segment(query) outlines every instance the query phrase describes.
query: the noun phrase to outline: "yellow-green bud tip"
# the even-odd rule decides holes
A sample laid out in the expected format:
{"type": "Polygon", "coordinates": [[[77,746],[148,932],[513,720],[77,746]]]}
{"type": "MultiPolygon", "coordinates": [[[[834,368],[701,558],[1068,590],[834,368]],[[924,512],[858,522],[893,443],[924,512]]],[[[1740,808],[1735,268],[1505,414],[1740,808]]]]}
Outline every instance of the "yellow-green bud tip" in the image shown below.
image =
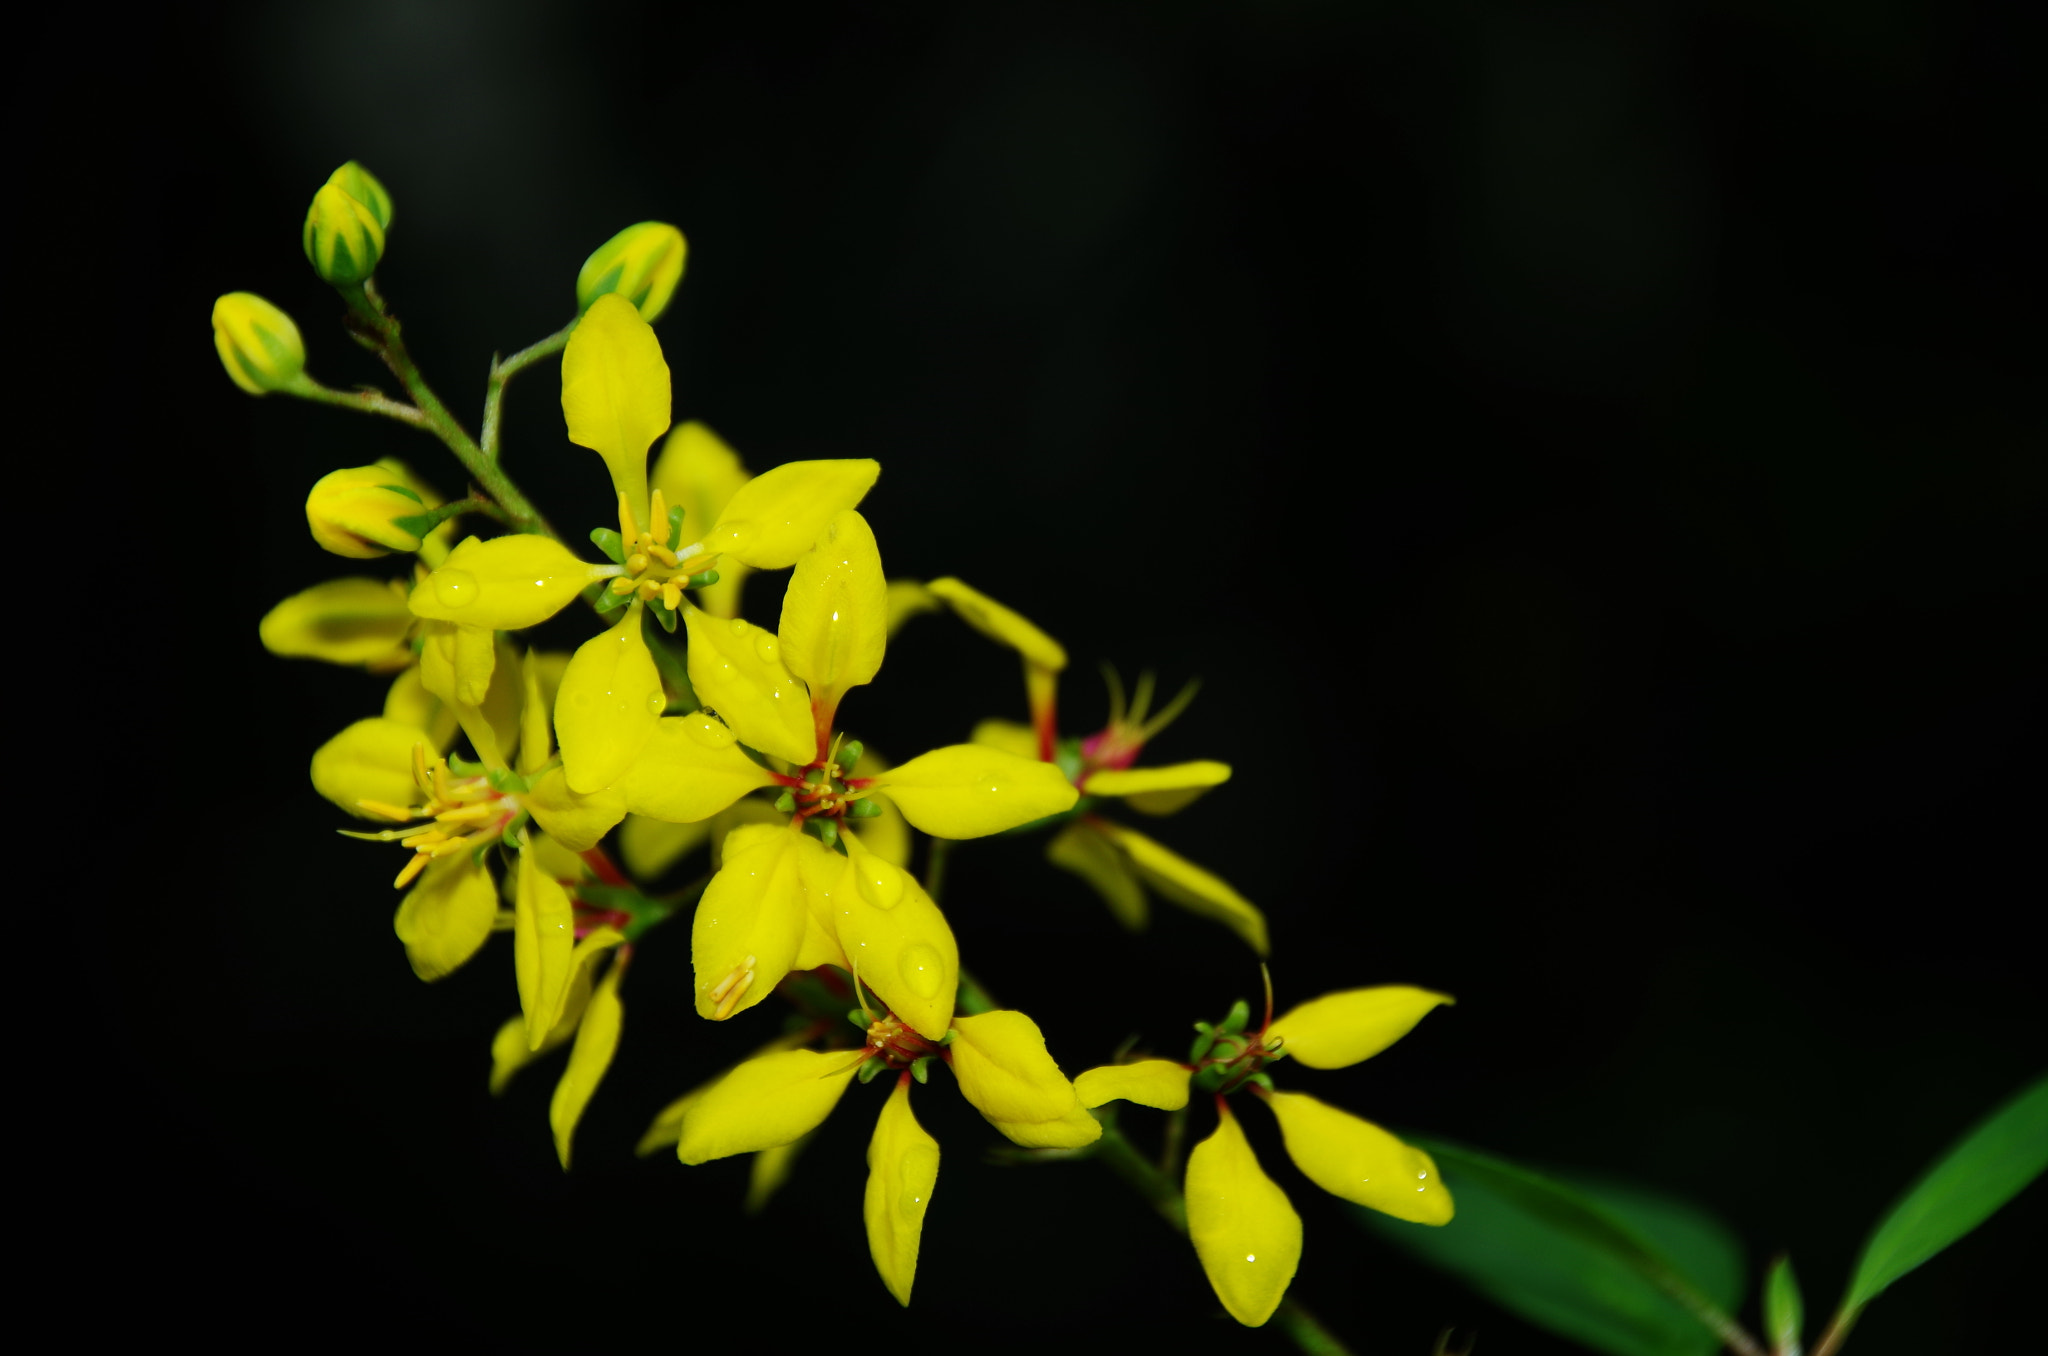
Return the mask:
{"type": "Polygon", "coordinates": [[[287,388],[300,380],[305,362],[305,349],[297,326],[287,314],[264,298],[248,292],[233,292],[217,298],[211,317],[216,347],[227,374],[240,387],[254,396],[287,388]]]}
{"type": "Polygon", "coordinates": [[[584,263],[577,277],[578,314],[587,310],[598,297],[615,292],[633,304],[646,322],[653,323],[666,309],[683,275],[687,252],[686,240],[679,228],[663,222],[642,222],[624,229],[598,248],[584,263]]]}
{"type": "Polygon", "coordinates": [[[385,231],[375,212],[331,179],[318,190],[306,216],[301,241],[307,258],[322,279],[335,286],[355,286],[371,276],[380,261],[385,245],[385,231]]]}
{"type": "Polygon", "coordinates": [[[316,543],[334,554],[361,559],[374,558],[395,551],[417,551],[421,542],[418,534],[401,525],[404,519],[426,513],[428,505],[389,468],[376,465],[333,471],[316,482],[308,496],[306,510],[309,527],[316,543]]]}
{"type": "Polygon", "coordinates": [[[327,182],[339,188],[367,208],[382,229],[388,232],[393,218],[393,203],[390,195],[380,181],[358,162],[351,160],[335,170],[327,182]]]}

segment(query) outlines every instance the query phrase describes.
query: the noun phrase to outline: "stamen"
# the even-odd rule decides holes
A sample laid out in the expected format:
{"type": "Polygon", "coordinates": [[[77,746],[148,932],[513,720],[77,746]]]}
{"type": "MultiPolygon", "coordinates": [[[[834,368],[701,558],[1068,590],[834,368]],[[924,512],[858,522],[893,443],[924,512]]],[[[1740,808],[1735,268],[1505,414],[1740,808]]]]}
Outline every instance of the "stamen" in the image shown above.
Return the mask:
{"type": "Polygon", "coordinates": [[[650,541],[646,548],[654,557],[665,565],[671,568],[675,567],[678,563],[677,555],[662,544],[650,541]]]}
{"type": "Polygon", "coordinates": [[[624,491],[620,491],[618,497],[618,511],[621,539],[623,543],[634,543],[638,538],[640,533],[624,491]]]}
{"type": "Polygon", "coordinates": [[[661,590],[662,602],[669,612],[674,612],[678,609],[681,599],[681,588],[673,578],[663,584],[661,590]]]}
{"type": "Polygon", "coordinates": [[[1125,708],[1125,694],[1121,679],[1114,667],[1105,662],[1101,666],[1105,683],[1109,690],[1110,710],[1109,727],[1113,728],[1123,723],[1125,708]]]}
{"type": "Polygon", "coordinates": [[[488,800],[482,800],[440,813],[435,817],[439,823],[464,825],[484,823],[496,817],[501,811],[495,802],[496,796],[488,800]]]}
{"type": "Polygon", "coordinates": [[[412,755],[414,779],[423,796],[431,798],[433,790],[426,759],[426,746],[424,742],[415,742],[412,755]]]}
{"type": "Polygon", "coordinates": [[[419,854],[410,859],[393,882],[393,888],[404,888],[425,869],[430,859],[427,855],[419,854]]]}
{"type": "Polygon", "coordinates": [[[636,576],[646,573],[650,563],[649,558],[645,553],[636,552],[629,556],[625,563],[625,567],[629,574],[636,576]]]}
{"type": "Polygon", "coordinates": [[[360,799],[355,803],[361,808],[386,818],[403,823],[415,818],[415,813],[409,809],[374,800],[360,799]]]}
{"type": "Polygon", "coordinates": [[[1168,705],[1143,725],[1139,735],[1141,740],[1148,741],[1162,731],[1176,719],[1192,701],[1200,689],[1200,678],[1191,678],[1168,705]]]}
{"type": "Polygon", "coordinates": [[[1144,720],[1154,691],[1155,677],[1151,670],[1141,671],[1136,688],[1132,695],[1129,717],[1131,724],[1141,724],[1144,720]]]}
{"type": "Polygon", "coordinates": [[[613,579],[609,586],[610,591],[615,595],[623,597],[634,592],[636,587],[635,580],[623,577],[613,579]]]}
{"type": "Polygon", "coordinates": [[[737,969],[724,980],[712,996],[719,1001],[714,1014],[714,1020],[725,1020],[737,1006],[753,982],[755,975],[753,967],[756,957],[749,955],[744,963],[744,971],[737,969]]]}

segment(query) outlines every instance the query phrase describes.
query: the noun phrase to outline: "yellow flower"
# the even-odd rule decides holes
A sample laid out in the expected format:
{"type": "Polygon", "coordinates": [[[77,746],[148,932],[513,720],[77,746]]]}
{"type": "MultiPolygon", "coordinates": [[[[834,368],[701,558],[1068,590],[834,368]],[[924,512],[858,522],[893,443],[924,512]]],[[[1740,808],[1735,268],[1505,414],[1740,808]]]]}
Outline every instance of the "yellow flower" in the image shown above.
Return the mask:
{"type": "Polygon", "coordinates": [[[648,1136],[660,1143],[673,1128],[680,1161],[693,1165],[738,1153],[770,1153],[803,1140],[826,1119],[857,1074],[863,1082],[885,1073],[896,1075],[870,1142],[863,1210],[872,1258],[885,1285],[902,1305],[910,1303],[924,1220],[939,1170],[939,1144],[917,1121],[910,1108],[910,1088],[935,1060],[950,1065],[967,1100],[1011,1140],[1028,1147],[1078,1148],[1100,1138],[1101,1128],[1051,1058],[1037,1026],[1021,1012],[998,1011],[958,1018],[940,1039],[928,1039],[892,1012],[849,1014],[868,1023],[860,1050],[777,1049],[752,1058],[664,1113],[648,1136]]]}
{"type": "Polygon", "coordinates": [[[1276,1090],[1266,1068],[1290,1056],[1310,1068],[1333,1069],[1356,1064],[1393,1044],[1435,1007],[1454,1001],[1444,995],[1408,986],[1382,986],[1338,992],[1301,1004],[1276,1020],[1270,1015],[1256,1034],[1244,1033],[1248,1010],[1241,1002],[1221,1025],[1201,1024],[1189,1065],[1159,1060],[1087,1070],[1074,1083],[1082,1102],[1091,1108],[1119,1098],[1170,1110],[1186,1103],[1190,1087],[1213,1093],[1219,1127],[1188,1156],[1185,1187],[1189,1234],[1212,1287],[1230,1314],[1246,1326],[1262,1325],[1278,1309],[1301,1255],[1302,1224],[1282,1189],[1265,1174],[1225,1098],[1246,1088],[1274,1110],[1289,1157],[1312,1182],[1338,1197],[1414,1223],[1441,1225],[1451,1220],[1454,1205],[1429,1155],[1355,1115],[1306,1095],[1276,1090]]]}
{"type": "Polygon", "coordinates": [[[1056,678],[1067,662],[1063,648],[1026,618],[956,579],[902,587],[892,600],[892,614],[902,620],[941,602],[982,633],[1018,652],[1023,659],[1032,724],[985,719],[971,734],[972,743],[1054,763],[1072,780],[1083,800],[1047,845],[1047,860],[1092,885],[1124,926],[1136,931],[1146,925],[1148,890],[1194,913],[1224,923],[1262,956],[1268,951],[1267,924],[1261,911],[1226,881],[1147,836],[1092,812],[1102,798],[1117,798],[1144,815],[1172,815],[1231,776],[1229,765],[1209,759],[1145,768],[1133,766],[1147,744],[1183,711],[1196,690],[1191,683],[1158,713],[1150,713],[1154,680],[1144,674],[1128,704],[1115,672],[1110,670],[1111,718],[1103,729],[1082,739],[1062,739],[1057,730],[1056,678]]]}

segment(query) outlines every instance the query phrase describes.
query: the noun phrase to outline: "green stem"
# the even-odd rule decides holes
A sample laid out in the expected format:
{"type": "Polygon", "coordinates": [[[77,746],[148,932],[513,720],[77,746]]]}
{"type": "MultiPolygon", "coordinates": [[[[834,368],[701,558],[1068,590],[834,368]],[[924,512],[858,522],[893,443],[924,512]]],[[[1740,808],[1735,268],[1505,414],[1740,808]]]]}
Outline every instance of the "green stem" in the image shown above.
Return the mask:
{"type": "Polygon", "coordinates": [[[926,892],[935,905],[940,902],[947,864],[953,840],[935,837],[931,842],[928,858],[925,886],[926,892]]]}
{"type": "Polygon", "coordinates": [[[400,324],[385,307],[372,282],[367,281],[359,288],[338,288],[359,330],[401,383],[422,417],[420,422],[445,443],[473,478],[504,510],[512,527],[561,540],[534,506],[464,430],[424,380],[403,341],[400,324]]]}
{"type": "Polygon", "coordinates": [[[1649,1278],[1687,1309],[1698,1321],[1715,1333],[1725,1346],[1743,1356],[1768,1356],[1766,1350],[1738,1323],[1676,1273],[1660,1267],[1646,1269],[1649,1278]]]}
{"type": "MultiPolygon", "coordinates": [[[[1094,1155],[1133,1188],[1181,1235],[1188,1235],[1186,1201],[1173,1176],[1161,1170],[1136,1149],[1115,1125],[1105,1124],[1094,1155]]],[[[1281,1330],[1308,1356],[1351,1356],[1348,1348],[1302,1305],[1288,1297],[1274,1314],[1281,1330]]]]}
{"type": "Polygon", "coordinates": [[[302,374],[298,381],[284,389],[285,393],[312,401],[390,417],[413,426],[424,428],[430,426],[427,418],[418,408],[391,399],[380,392],[367,388],[353,392],[346,392],[325,386],[302,374]]]}
{"type": "Polygon", "coordinates": [[[495,463],[500,453],[502,400],[504,388],[511,378],[536,361],[561,351],[566,345],[577,324],[573,320],[567,327],[501,361],[494,355],[487,385],[480,442],[483,455],[495,463]]]}
{"type": "Polygon", "coordinates": [[[1813,1349],[1812,1356],[1832,1356],[1843,1345],[1859,1317],[1860,1311],[1844,1308],[1836,1313],[1813,1349]]]}
{"type": "Polygon", "coordinates": [[[1185,1131],[1186,1110],[1184,1106],[1169,1113],[1164,1134],[1159,1163],[1160,1171],[1170,1177],[1177,1177],[1181,1169],[1180,1155],[1185,1131]]]}

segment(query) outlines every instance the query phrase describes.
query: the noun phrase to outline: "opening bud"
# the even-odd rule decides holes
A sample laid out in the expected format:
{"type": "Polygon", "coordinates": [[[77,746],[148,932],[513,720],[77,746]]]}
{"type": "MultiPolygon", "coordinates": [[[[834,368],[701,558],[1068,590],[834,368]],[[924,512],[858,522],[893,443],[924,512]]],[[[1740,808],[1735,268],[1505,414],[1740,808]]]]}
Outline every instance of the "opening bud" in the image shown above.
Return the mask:
{"type": "Polygon", "coordinates": [[[359,559],[375,558],[396,551],[417,551],[421,537],[400,522],[423,514],[429,506],[388,467],[373,465],[332,471],[314,484],[306,502],[307,523],[317,544],[333,554],[359,559]]]}
{"type": "Polygon", "coordinates": [[[635,306],[643,320],[652,323],[665,311],[682,277],[687,253],[686,239],[677,227],[663,222],[642,222],[624,229],[598,248],[583,264],[576,283],[579,314],[589,308],[598,297],[614,292],[635,306]]]}
{"type": "Polygon", "coordinates": [[[285,389],[301,380],[306,354],[298,328],[286,313],[257,294],[236,291],[217,298],[211,318],[217,350],[226,371],[235,384],[254,396],[285,389]]]}
{"type": "Polygon", "coordinates": [[[304,223],[301,239],[306,257],[323,280],[339,288],[359,285],[372,275],[385,249],[385,230],[372,209],[331,180],[316,193],[304,223]]]}
{"type": "Polygon", "coordinates": [[[358,162],[351,160],[340,167],[330,176],[328,183],[337,187],[368,209],[382,230],[388,231],[393,217],[392,199],[382,184],[358,162]]]}

